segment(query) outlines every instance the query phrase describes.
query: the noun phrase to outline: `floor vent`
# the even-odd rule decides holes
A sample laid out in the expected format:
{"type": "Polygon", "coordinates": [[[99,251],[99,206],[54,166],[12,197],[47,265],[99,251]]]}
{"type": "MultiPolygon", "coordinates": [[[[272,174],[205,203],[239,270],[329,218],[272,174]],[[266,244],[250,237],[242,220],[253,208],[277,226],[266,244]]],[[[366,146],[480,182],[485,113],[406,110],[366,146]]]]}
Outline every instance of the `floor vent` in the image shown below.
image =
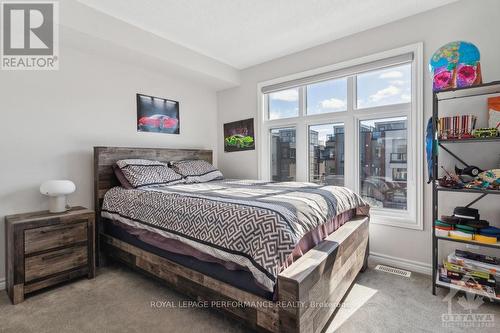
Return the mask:
{"type": "Polygon", "coordinates": [[[378,265],[375,267],[375,271],[376,270],[392,274],[408,278],[411,276],[411,272],[409,271],[404,270],[383,265],[378,265]]]}

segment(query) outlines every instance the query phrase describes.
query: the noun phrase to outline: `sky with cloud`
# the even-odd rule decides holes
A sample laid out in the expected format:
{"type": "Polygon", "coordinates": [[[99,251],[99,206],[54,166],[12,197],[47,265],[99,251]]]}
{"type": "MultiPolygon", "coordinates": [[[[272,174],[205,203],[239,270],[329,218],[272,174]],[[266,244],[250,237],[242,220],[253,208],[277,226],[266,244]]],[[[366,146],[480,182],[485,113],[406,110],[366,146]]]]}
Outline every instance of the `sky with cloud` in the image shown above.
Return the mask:
{"type": "MultiPolygon", "coordinates": [[[[365,108],[403,103],[407,103],[411,101],[411,65],[407,64],[382,70],[359,74],[357,77],[357,108],[365,108]]],[[[307,114],[316,114],[328,112],[337,112],[346,111],[347,107],[347,79],[344,78],[312,84],[307,87],[307,114]]],[[[298,116],[298,107],[299,93],[298,88],[291,89],[270,94],[269,104],[270,108],[270,119],[274,119],[298,116]]]]}

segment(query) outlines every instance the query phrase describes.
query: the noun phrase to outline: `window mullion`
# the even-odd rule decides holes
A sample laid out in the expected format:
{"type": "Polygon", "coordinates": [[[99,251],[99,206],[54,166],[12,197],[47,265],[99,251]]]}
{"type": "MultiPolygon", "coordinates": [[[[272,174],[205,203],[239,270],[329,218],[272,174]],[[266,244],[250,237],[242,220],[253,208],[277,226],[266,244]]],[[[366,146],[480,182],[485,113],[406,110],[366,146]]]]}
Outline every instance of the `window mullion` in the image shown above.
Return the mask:
{"type": "Polygon", "coordinates": [[[307,114],[307,90],[306,86],[301,86],[299,89],[299,118],[296,124],[296,177],[297,181],[308,181],[308,147],[309,143],[308,128],[304,121],[307,114]]]}
{"type": "Polygon", "coordinates": [[[356,106],[357,95],[356,90],[356,77],[354,76],[349,76],[347,80],[347,108],[349,113],[350,111],[350,115],[353,111],[355,111],[357,107],[356,106]]]}
{"type": "Polygon", "coordinates": [[[297,181],[308,181],[308,176],[307,178],[308,170],[308,147],[309,143],[308,132],[308,127],[305,123],[303,118],[296,124],[296,138],[297,136],[296,145],[296,167],[297,165],[296,173],[297,181]]]}
{"type": "Polygon", "coordinates": [[[307,106],[307,99],[306,86],[303,86],[299,88],[299,117],[303,117],[306,116],[307,112],[306,110],[307,106]]]}
{"type": "Polygon", "coordinates": [[[345,124],[345,138],[353,138],[353,140],[345,140],[345,154],[344,158],[345,162],[345,185],[353,191],[357,191],[356,183],[360,180],[356,172],[356,157],[358,153],[355,142],[356,142],[356,134],[354,126],[354,114],[356,95],[356,82],[354,76],[347,77],[347,112],[349,116],[345,124]]]}

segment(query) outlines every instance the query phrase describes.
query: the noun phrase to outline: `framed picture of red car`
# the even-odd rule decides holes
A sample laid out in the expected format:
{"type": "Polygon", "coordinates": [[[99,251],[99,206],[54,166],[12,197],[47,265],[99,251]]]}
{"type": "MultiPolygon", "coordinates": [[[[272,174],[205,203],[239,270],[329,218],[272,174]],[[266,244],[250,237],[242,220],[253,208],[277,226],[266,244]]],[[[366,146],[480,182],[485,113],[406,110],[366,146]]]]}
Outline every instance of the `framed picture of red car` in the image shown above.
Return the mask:
{"type": "Polygon", "coordinates": [[[255,149],[254,126],[254,118],[224,124],[224,148],[225,152],[233,152],[238,151],[253,150],[255,149]]]}
{"type": "Polygon", "coordinates": [[[140,132],[151,132],[173,134],[180,134],[179,102],[167,99],[141,94],[136,94],[137,102],[137,130],[140,132]]]}

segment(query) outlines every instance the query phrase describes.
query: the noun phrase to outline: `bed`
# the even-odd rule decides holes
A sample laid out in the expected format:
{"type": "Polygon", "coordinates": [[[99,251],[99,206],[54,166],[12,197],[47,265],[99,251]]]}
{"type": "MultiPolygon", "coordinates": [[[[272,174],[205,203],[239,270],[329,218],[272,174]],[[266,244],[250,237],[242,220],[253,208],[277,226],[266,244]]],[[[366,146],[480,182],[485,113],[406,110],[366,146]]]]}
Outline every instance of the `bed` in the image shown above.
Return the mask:
{"type": "Polygon", "coordinates": [[[167,162],[197,158],[212,163],[212,151],[204,150],[147,148],[94,147],[95,205],[100,258],[112,258],[161,279],[178,291],[196,300],[243,321],[256,330],[272,332],[320,332],[329,321],[358,273],[365,268],[368,251],[368,219],[366,207],[359,198],[343,188],[323,188],[305,183],[273,183],[253,181],[230,180],[214,181],[207,183],[129,190],[121,189],[111,167],[119,160],[138,158],[167,162]]]}

